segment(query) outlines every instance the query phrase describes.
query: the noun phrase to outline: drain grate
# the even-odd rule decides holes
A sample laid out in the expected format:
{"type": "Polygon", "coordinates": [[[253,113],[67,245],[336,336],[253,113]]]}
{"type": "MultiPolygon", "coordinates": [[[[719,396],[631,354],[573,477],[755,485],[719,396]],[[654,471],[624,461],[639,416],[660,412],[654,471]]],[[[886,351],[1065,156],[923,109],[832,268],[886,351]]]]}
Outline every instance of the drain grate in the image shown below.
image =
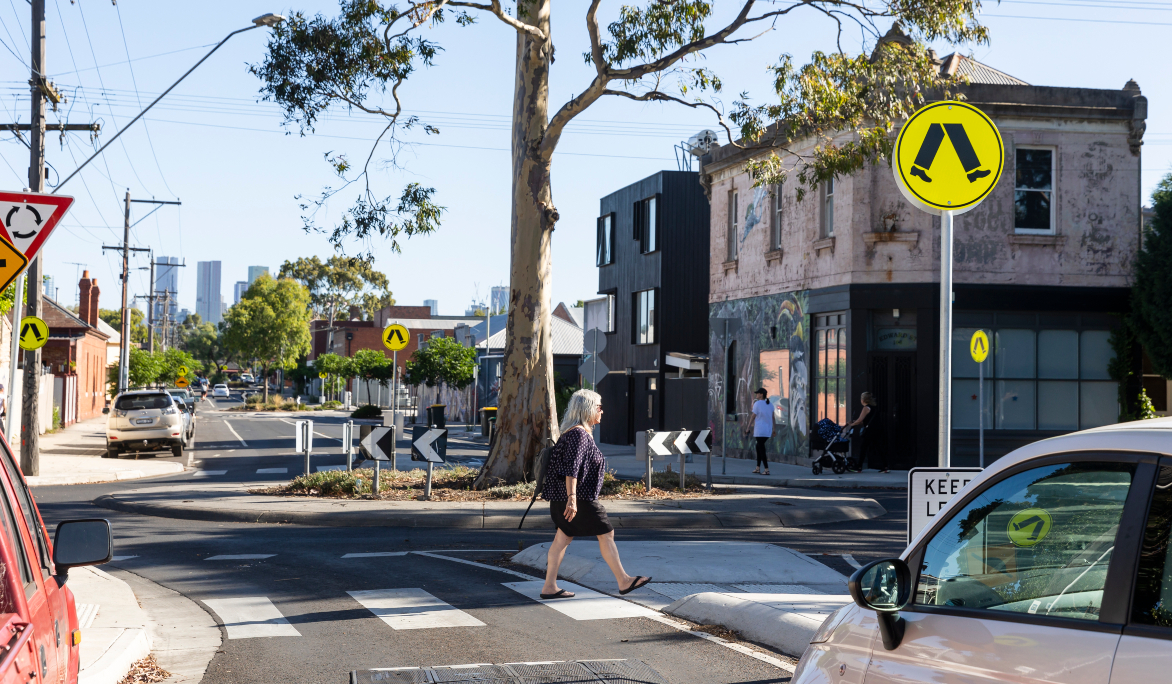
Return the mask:
{"type": "Polygon", "coordinates": [[[450,666],[358,671],[350,672],[350,684],[443,684],[467,682],[486,684],[669,684],[667,680],[644,662],[637,660],[599,660],[531,663],[511,663],[499,665],[450,666]]]}

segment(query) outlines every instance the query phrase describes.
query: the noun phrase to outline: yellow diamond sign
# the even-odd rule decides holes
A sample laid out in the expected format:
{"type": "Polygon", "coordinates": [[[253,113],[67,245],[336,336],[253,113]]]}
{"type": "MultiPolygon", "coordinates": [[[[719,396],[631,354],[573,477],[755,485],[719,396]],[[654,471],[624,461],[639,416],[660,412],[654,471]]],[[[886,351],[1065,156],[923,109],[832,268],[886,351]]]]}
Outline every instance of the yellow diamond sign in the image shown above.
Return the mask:
{"type": "Polygon", "coordinates": [[[1005,154],[1003,141],[994,122],[976,107],[962,102],[945,101],[927,105],[911,116],[901,130],[895,144],[893,169],[897,183],[907,199],[924,211],[935,214],[950,211],[958,215],[972,209],[990,194],[1002,174],[1005,154]]]}

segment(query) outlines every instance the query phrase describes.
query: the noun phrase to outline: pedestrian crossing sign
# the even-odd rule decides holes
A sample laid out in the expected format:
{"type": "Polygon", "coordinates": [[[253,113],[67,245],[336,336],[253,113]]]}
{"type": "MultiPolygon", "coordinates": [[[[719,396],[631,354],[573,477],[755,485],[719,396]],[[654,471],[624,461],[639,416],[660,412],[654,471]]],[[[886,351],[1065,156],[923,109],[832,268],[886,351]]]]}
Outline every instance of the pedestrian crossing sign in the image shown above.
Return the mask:
{"type": "Polygon", "coordinates": [[[955,214],[963,213],[977,206],[993,190],[1003,171],[1005,154],[1003,141],[996,126],[990,118],[974,106],[959,101],[944,101],[930,104],[915,112],[903,126],[896,140],[893,158],[894,173],[898,186],[907,199],[924,211],[935,214],[949,211],[955,214]]]}
{"type": "Polygon", "coordinates": [[[385,346],[392,351],[397,351],[406,347],[409,341],[410,337],[409,331],[403,325],[397,324],[392,324],[385,328],[382,335],[382,339],[385,346]]]}
{"type": "Polygon", "coordinates": [[[983,363],[989,355],[990,345],[987,334],[983,330],[978,330],[972,336],[970,340],[970,352],[973,359],[976,363],[983,363]]]}
{"type": "Polygon", "coordinates": [[[19,346],[26,351],[30,351],[38,349],[42,347],[47,343],[49,335],[48,327],[45,321],[38,317],[34,316],[26,316],[20,321],[19,346]]]}

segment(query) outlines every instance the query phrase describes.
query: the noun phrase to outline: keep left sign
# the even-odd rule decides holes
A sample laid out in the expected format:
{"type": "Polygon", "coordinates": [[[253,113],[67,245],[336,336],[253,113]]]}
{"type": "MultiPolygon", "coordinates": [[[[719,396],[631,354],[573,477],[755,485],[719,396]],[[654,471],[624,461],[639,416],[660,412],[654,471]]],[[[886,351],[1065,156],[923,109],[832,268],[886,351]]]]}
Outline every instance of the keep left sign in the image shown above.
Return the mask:
{"type": "Polygon", "coordinates": [[[923,529],[934,522],[940,512],[954,498],[981,472],[981,468],[915,468],[909,471],[908,502],[908,544],[923,529]]]}
{"type": "Polygon", "coordinates": [[[31,261],[36,255],[54,229],[65,215],[74,201],[73,197],[31,192],[0,192],[0,224],[5,238],[31,261]]]}

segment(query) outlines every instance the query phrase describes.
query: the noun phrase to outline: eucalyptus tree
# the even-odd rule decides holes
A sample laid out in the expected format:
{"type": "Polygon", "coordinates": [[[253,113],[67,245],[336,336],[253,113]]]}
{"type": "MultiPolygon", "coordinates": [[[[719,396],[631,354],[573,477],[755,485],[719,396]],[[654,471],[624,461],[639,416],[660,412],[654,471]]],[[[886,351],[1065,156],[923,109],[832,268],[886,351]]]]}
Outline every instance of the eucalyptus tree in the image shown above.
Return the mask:
{"type": "Polygon", "coordinates": [[[559,6],[559,12],[581,13],[587,37],[578,54],[594,71],[588,82],[571,86],[576,96],[551,107],[550,78],[554,57],[551,0],[480,1],[410,0],[396,6],[384,0],[341,0],[337,17],[295,13],[274,31],[265,59],[251,69],[262,81],[262,95],[282,106],[286,123],[311,133],[320,115],[333,106],[381,116],[386,124],[363,163],[354,164],[342,154],[326,157],[345,184],[303,204],[305,229],[326,231],[335,245],[382,236],[396,252],[401,238],[436,231],[444,210],[432,189],[413,182],[388,195],[371,179],[372,160],[379,147],[389,143],[392,161],[403,130],[420,129],[431,134],[439,131],[405,105],[399,88],[434,63],[442,46],[426,34],[449,20],[472,31],[482,18],[510,28],[515,42],[511,138],[511,290],[500,402],[499,434],[476,486],[521,480],[547,437],[557,437],[551,334],[551,238],[558,219],[551,183],[552,157],[569,123],[603,98],[671,103],[708,112],[728,136],[727,144],[777,150],[751,165],[758,183],[775,183],[793,174],[805,188],[890,155],[892,129],[920,103],[926,90],[945,86],[925,42],[987,42],[987,30],[977,21],[975,0],[809,0],[733,2],[728,20],[716,22],[712,0],[654,0],[607,9],[610,23],[600,21],[601,0],[559,6]],[[783,54],[793,17],[808,14],[820,17],[839,32],[834,50],[816,53],[800,68],[787,53],[768,69],[774,92],[768,102],[753,104],[746,95],[735,100],[727,114],[720,105],[721,78],[703,63],[704,51],[757,39],[775,42],[783,54]],[[333,228],[318,227],[316,214],[335,193],[361,180],[358,197],[333,228]],[[858,32],[872,49],[869,54],[849,54],[841,45],[847,31],[858,32]],[[894,21],[903,29],[885,40],[884,29],[894,21]]]}

